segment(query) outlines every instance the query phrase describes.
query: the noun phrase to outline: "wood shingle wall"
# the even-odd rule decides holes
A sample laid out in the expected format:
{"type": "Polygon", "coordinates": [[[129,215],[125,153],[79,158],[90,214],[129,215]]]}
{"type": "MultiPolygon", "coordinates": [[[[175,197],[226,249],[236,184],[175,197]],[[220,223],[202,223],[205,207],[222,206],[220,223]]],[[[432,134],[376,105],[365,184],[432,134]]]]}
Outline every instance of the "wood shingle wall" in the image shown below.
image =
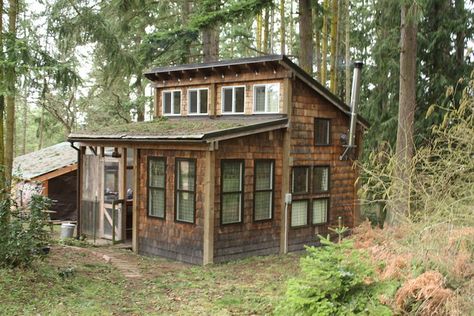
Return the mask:
{"type": "Polygon", "coordinates": [[[215,173],[216,177],[215,196],[215,221],[214,262],[222,262],[255,255],[265,255],[279,252],[280,225],[281,209],[282,151],[282,130],[279,130],[220,142],[216,156],[215,173]],[[222,159],[244,159],[245,166],[244,177],[244,198],[243,219],[242,223],[224,225],[220,225],[221,163],[222,159]],[[254,170],[255,159],[271,159],[275,160],[274,198],[273,219],[268,221],[255,222],[253,218],[254,170]]]}
{"type": "Polygon", "coordinates": [[[138,213],[138,249],[139,253],[161,256],[190,263],[198,264],[202,264],[203,252],[203,207],[204,195],[203,182],[205,170],[204,169],[204,163],[205,151],[174,150],[142,149],[140,153],[139,169],[141,172],[139,183],[139,195],[137,211],[138,213]],[[176,158],[191,158],[196,160],[196,177],[195,224],[179,222],[175,221],[175,166],[176,158]],[[147,163],[148,157],[166,157],[166,215],[164,219],[147,216],[147,163]]]}
{"type": "MultiPolygon", "coordinates": [[[[328,226],[335,227],[338,223],[338,216],[342,217],[343,226],[354,227],[354,214],[356,195],[355,184],[357,173],[353,166],[353,160],[339,160],[340,156],[344,150],[340,138],[341,134],[348,133],[350,118],[341,112],[299,80],[293,81],[292,116],[290,120],[291,132],[291,160],[292,167],[301,166],[329,166],[330,189],[328,193],[320,194],[293,195],[293,200],[318,197],[329,197],[328,225],[311,225],[310,218],[308,227],[289,228],[289,251],[303,249],[303,244],[314,243],[316,239],[316,234],[328,234],[328,226]],[[331,138],[329,146],[314,146],[314,118],[326,118],[331,120],[331,138]]],[[[360,144],[360,132],[357,138],[357,143],[360,144]]]]}

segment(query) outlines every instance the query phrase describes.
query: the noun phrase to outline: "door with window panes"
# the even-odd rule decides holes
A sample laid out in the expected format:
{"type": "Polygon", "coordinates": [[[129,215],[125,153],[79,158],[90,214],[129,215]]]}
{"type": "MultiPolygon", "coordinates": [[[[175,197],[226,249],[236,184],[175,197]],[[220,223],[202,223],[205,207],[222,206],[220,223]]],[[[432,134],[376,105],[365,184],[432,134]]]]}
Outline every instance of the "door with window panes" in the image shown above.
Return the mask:
{"type": "Polygon", "coordinates": [[[124,198],[121,195],[123,183],[122,177],[123,177],[121,170],[122,166],[122,162],[120,158],[104,156],[106,157],[102,157],[101,166],[103,182],[102,180],[101,227],[102,237],[108,239],[113,239],[113,233],[115,233],[115,240],[122,240],[123,230],[122,224],[124,223],[123,215],[122,213],[123,207],[122,203],[116,203],[114,208],[114,201],[124,198]],[[113,228],[115,225],[115,231],[113,228]]]}

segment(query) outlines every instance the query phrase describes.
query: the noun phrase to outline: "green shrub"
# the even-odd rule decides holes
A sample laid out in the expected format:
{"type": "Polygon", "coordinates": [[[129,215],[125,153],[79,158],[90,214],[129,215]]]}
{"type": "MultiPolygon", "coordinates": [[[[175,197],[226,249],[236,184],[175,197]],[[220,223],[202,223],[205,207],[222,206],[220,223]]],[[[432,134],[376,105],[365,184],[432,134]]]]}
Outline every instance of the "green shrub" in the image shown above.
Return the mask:
{"type": "Polygon", "coordinates": [[[302,271],[300,276],[289,281],[285,298],[276,309],[276,315],[349,315],[358,314],[391,315],[390,309],[380,303],[377,296],[383,292],[385,285],[374,281],[375,274],[374,269],[363,252],[353,248],[352,241],[344,240],[340,243],[334,243],[320,236],[323,247],[307,247],[307,256],[303,257],[300,264],[302,271]]]}
{"type": "Polygon", "coordinates": [[[33,261],[44,256],[43,248],[47,245],[49,238],[48,232],[44,229],[47,222],[47,215],[42,211],[50,207],[50,201],[48,198],[38,195],[32,196],[32,198],[26,209],[19,208],[9,199],[3,199],[0,203],[0,267],[25,267],[30,266],[33,261]]]}

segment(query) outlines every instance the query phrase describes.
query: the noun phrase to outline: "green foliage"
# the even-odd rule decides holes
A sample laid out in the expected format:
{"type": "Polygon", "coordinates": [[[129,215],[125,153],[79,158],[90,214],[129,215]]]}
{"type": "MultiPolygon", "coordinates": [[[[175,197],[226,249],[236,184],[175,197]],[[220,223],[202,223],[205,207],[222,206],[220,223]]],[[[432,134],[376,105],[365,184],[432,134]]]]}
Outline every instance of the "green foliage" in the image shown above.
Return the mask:
{"type": "Polygon", "coordinates": [[[43,249],[47,244],[49,239],[49,234],[44,228],[46,224],[46,214],[42,211],[50,207],[50,200],[40,195],[33,195],[27,209],[17,208],[10,199],[3,199],[0,203],[0,267],[26,267],[30,266],[32,262],[44,256],[43,249]]]}
{"type": "Polygon", "coordinates": [[[363,252],[353,248],[352,241],[344,240],[340,243],[334,243],[320,236],[322,247],[307,247],[307,256],[301,259],[301,266],[302,272],[300,276],[289,281],[286,297],[277,308],[276,315],[352,315],[356,314],[391,315],[390,309],[379,302],[376,296],[384,290],[384,284],[374,281],[375,274],[373,267],[363,252]]]}

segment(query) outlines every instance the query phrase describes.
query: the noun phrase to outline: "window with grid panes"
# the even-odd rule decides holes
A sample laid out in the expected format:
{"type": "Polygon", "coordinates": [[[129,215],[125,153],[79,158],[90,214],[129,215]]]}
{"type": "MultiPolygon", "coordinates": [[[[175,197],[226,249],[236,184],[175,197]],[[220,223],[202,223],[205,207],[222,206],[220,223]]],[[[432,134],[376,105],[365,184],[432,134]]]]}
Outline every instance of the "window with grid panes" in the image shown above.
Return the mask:
{"type": "Polygon", "coordinates": [[[187,159],[176,159],[176,220],[184,222],[194,223],[195,203],[195,190],[196,168],[195,160],[187,159]]]}
{"type": "Polygon", "coordinates": [[[327,218],[329,199],[327,198],[324,198],[320,199],[314,199],[312,202],[312,223],[315,224],[322,224],[327,222],[327,218]]]}
{"type": "Polygon", "coordinates": [[[244,162],[241,160],[222,160],[221,169],[221,197],[222,201],[221,206],[221,224],[241,223],[242,219],[243,195],[243,182],[244,162]]]}
{"type": "Polygon", "coordinates": [[[292,202],[291,211],[291,226],[294,227],[303,226],[307,225],[308,219],[308,200],[297,200],[292,202]]]}
{"type": "Polygon", "coordinates": [[[255,160],[254,182],[255,180],[254,189],[254,220],[257,221],[263,220],[267,220],[272,218],[273,205],[273,197],[274,193],[273,188],[274,166],[274,160],[255,160]]]}
{"type": "Polygon", "coordinates": [[[329,190],[329,167],[327,166],[314,166],[313,169],[313,185],[312,189],[313,193],[319,193],[328,192],[329,190]]]}
{"type": "Polygon", "coordinates": [[[319,118],[315,118],[314,123],[314,141],[315,145],[329,145],[330,143],[330,120],[328,119],[319,118]]]}
{"type": "Polygon", "coordinates": [[[161,218],[165,218],[165,205],[166,183],[166,163],[165,158],[149,157],[148,160],[148,215],[151,216],[161,218]]]}
{"type": "Polygon", "coordinates": [[[309,167],[293,167],[292,178],[292,193],[295,194],[301,194],[308,193],[309,191],[309,167]]]}

